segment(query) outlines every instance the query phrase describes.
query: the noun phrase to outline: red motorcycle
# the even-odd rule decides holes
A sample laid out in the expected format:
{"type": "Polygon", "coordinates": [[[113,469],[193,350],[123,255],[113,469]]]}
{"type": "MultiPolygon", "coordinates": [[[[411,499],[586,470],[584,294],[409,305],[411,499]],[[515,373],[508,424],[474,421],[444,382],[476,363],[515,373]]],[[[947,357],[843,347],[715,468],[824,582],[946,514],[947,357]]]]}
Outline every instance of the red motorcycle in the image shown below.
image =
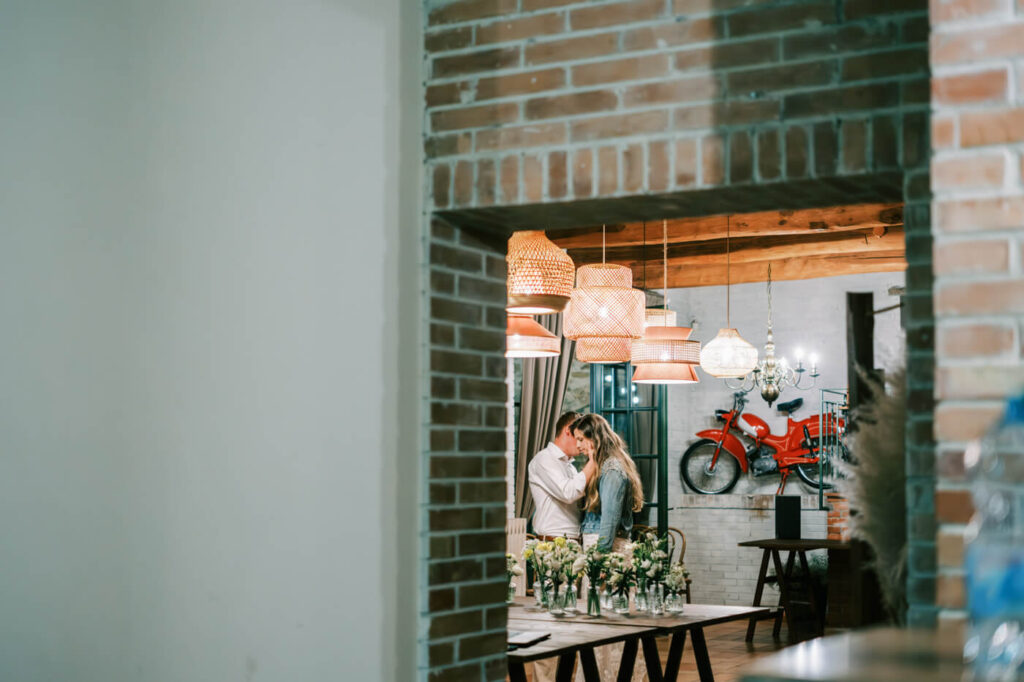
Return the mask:
{"type": "Polygon", "coordinates": [[[742,473],[751,471],[754,477],[778,473],[782,476],[776,495],[784,491],[788,477],[795,471],[799,478],[816,489],[820,487],[831,488],[828,483],[821,484],[819,473],[820,459],[818,449],[822,426],[832,441],[845,430],[845,419],[827,413],[823,426],[818,414],[796,422],[790,415],[802,406],[803,398],[779,404],[776,409],[787,414],[787,429],[785,435],[773,435],[766,421],[752,414],[744,414],[743,409],[747,402],[744,391],[735,393],[732,411],[715,410],[716,419],[725,423],[721,429],[702,430],[696,434],[701,439],[692,444],[682,456],[680,467],[682,479],[689,488],[701,494],[722,494],[732,490],[742,473]],[[734,430],[751,443],[747,447],[734,430]]]}

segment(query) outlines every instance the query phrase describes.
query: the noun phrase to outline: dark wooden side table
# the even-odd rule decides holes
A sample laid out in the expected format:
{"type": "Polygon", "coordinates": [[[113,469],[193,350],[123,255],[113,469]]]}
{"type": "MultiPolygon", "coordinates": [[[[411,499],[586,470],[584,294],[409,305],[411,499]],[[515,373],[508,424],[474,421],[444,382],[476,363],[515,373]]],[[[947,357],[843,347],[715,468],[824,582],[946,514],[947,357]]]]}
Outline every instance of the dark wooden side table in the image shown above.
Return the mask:
{"type": "MultiPolygon", "coordinates": [[[[772,613],[775,619],[773,634],[777,639],[779,635],[783,614],[786,617],[789,641],[795,641],[796,633],[792,616],[792,591],[793,583],[798,577],[809,581],[810,573],[806,552],[819,549],[834,550],[849,550],[850,543],[836,540],[812,539],[787,540],[774,538],[748,541],[737,543],[741,547],[755,547],[763,550],[759,573],[752,606],[760,607],[765,583],[778,583],[780,595],[780,608],[772,613]],[[770,560],[775,570],[775,576],[770,578],[767,574],[770,560]],[[796,559],[799,559],[801,575],[794,574],[796,559]],[[784,565],[780,555],[783,550],[789,553],[784,565]]],[[[813,620],[816,625],[816,634],[821,635],[824,629],[824,605],[818,603],[817,597],[813,589],[809,589],[810,605],[813,620]]],[[[745,641],[752,641],[758,619],[750,618],[745,641]]]]}

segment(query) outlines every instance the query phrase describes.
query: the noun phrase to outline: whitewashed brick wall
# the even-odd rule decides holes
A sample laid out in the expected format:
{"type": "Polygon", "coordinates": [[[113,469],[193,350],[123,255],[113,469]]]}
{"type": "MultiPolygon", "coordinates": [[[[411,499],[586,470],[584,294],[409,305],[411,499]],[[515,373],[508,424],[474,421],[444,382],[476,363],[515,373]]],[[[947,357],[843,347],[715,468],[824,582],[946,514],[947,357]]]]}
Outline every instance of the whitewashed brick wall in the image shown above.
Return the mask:
{"type": "MultiPolygon", "coordinates": [[[[679,504],[670,510],[669,525],[685,532],[687,540],[685,560],[691,574],[693,602],[736,605],[749,605],[753,598],[762,554],[760,549],[737,547],[738,542],[775,537],[774,495],[716,495],[684,495],[678,498],[679,504]]],[[[826,534],[826,512],[818,510],[817,496],[801,495],[801,538],[824,538],[826,534]]],[[[778,592],[770,587],[765,590],[763,604],[778,604],[778,592]]]]}

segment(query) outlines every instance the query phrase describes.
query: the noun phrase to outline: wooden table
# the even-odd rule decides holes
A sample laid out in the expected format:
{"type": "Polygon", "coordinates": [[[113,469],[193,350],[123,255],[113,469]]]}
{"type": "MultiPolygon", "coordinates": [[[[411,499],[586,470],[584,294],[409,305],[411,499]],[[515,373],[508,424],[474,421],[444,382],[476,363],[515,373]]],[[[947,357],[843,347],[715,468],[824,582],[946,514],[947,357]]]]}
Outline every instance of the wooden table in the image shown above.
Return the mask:
{"type": "Polygon", "coordinates": [[[596,626],[610,629],[625,626],[644,627],[650,630],[640,635],[649,682],[676,682],[687,635],[689,633],[701,682],[713,682],[714,678],[703,627],[732,621],[763,617],[771,611],[767,608],[687,604],[681,614],[668,614],[661,616],[633,613],[621,615],[603,612],[600,618],[592,618],[583,614],[572,618],[552,616],[545,611],[526,608],[534,603],[532,599],[517,598],[516,603],[509,608],[509,621],[534,623],[532,629],[545,630],[547,625],[556,622],[582,626],[596,626]],[[659,636],[671,636],[668,658],[663,669],[656,641],[659,636]]]}
{"type": "MultiPolygon", "coordinates": [[[[796,633],[791,616],[791,599],[793,582],[799,577],[809,582],[810,572],[806,555],[807,551],[822,549],[833,550],[850,548],[850,543],[842,541],[819,539],[802,539],[790,540],[773,538],[747,541],[737,544],[741,547],[757,547],[763,550],[759,573],[752,606],[760,607],[765,584],[775,582],[779,585],[780,597],[780,609],[772,610],[767,617],[775,617],[773,636],[778,638],[781,627],[782,618],[784,613],[787,621],[789,641],[794,641],[796,633]],[[795,557],[799,558],[802,572],[802,576],[795,576],[794,571],[795,557]],[[775,577],[771,578],[767,576],[769,560],[774,564],[775,577]],[[789,553],[784,567],[780,554],[781,550],[789,553]]],[[[812,616],[817,627],[816,634],[822,634],[824,627],[824,614],[823,605],[818,604],[817,597],[813,589],[809,586],[810,605],[812,616]]],[[[752,641],[758,620],[765,619],[752,617],[749,622],[746,638],[748,642],[752,641]]]]}
{"type": "Polygon", "coordinates": [[[962,642],[956,633],[942,633],[931,630],[908,630],[892,628],[878,628],[847,633],[808,641],[757,660],[743,671],[741,682],[960,682],[966,672],[962,662],[962,642]]]}
{"type": "Polygon", "coordinates": [[[539,630],[551,633],[550,637],[537,643],[508,652],[508,667],[511,682],[526,682],[525,663],[557,656],[559,660],[556,675],[556,682],[571,682],[576,654],[578,653],[586,682],[601,682],[594,654],[594,647],[603,645],[624,642],[624,648],[617,679],[621,682],[628,682],[632,676],[640,637],[654,632],[655,628],[620,624],[613,627],[591,623],[549,620],[542,623],[537,619],[521,619],[513,616],[510,609],[508,624],[509,630],[539,630]]]}

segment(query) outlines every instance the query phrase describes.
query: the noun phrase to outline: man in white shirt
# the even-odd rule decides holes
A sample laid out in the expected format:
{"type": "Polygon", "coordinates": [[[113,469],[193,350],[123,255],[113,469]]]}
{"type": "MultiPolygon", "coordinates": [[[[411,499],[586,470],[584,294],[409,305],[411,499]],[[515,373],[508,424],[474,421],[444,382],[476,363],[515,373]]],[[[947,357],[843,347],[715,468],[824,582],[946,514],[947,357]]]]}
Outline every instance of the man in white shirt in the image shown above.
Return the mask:
{"type": "Polygon", "coordinates": [[[582,471],[576,471],[571,459],[578,455],[576,440],[571,428],[573,423],[580,415],[574,412],[567,412],[557,419],[554,439],[532,459],[528,467],[528,477],[530,488],[536,507],[533,518],[533,532],[542,539],[549,540],[562,536],[580,540],[580,511],[576,502],[583,497],[587,483],[597,472],[595,463],[590,458],[582,471]]]}
{"type": "MultiPolygon", "coordinates": [[[[560,536],[581,541],[580,526],[581,512],[576,503],[584,496],[587,482],[597,473],[596,465],[591,457],[581,472],[577,471],[571,460],[580,453],[571,426],[581,415],[569,411],[557,419],[554,439],[534,456],[528,467],[528,480],[535,507],[532,526],[534,534],[542,540],[551,541],[560,536]]],[[[533,678],[535,682],[555,682],[558,658],[551,658],[534,661],[533,678]]]]}

